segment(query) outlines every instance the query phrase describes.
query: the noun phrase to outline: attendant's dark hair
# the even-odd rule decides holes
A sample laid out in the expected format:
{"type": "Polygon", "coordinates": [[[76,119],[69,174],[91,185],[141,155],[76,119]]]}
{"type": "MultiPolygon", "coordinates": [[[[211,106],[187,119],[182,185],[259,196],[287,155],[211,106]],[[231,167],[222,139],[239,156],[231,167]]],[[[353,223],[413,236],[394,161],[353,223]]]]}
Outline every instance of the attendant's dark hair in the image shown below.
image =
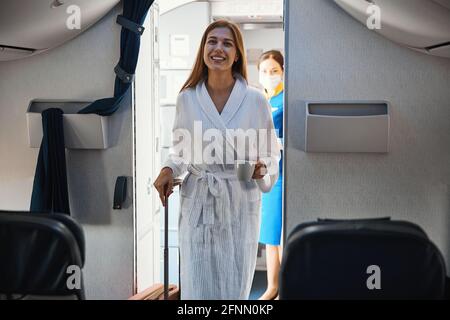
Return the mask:
{"type": "Polygon", "coordinates": [[[265,60],[273,58],[281,67],[284,72],[284,58],[281,52],[277,50],[269,50],[271,51],[264,52],[259,59],[258,65],[257,66],[259,71],[260,65],[265,60]]]}

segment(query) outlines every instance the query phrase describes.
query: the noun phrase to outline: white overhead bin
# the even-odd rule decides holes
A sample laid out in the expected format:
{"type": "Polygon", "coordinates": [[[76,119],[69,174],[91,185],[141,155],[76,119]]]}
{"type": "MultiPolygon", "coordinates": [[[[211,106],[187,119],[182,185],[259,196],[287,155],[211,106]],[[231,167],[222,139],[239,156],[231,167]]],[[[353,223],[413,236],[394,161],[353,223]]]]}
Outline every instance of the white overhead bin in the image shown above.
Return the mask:
{"type": "Polygon", "coordinates": [[[27,57],[35,53],[35,50],[31,49],[17,48],[12,47],[0,46],[0,61],[11,60],[13,60],[27,57]]]}
{"type": "Polygon", "coordinates": [[[27,120],[28,132],[29,146],[33,148],[39,148],[41,144],[43,134],[42,123],[42,111],[51,108],[61,108],[64,112],[63,119],[65,147],[69,149],[105,149],[110,146],[109,131],[109,117],[105,116],[100,116],[96,114],[77,114],[77,112],[92,103],[87,101],[51,100],[41,100],[37,99],[31,101],[27,110],[26,116],[27,120]]]}
{"type": "Polygon", "coordinates": [[[369,7],[375,4],[380,8],[381,28],[373,30],[393,41],[419,51],[429,54],[444,57],[450,57],[450,0],[378,0],[374,1],[360,0],[334,0],[341,8],[365,25],[371,14],[369,7]]]}
{"type": "Polygon", "coordinates": [[[109,12],[121,0],[73,0],[69,1],[55,0],[0,0],[0,61],[12,60],[22,58],[36,54],[57,46],[79,35],[109,12]]]}
{"type": "Polygon", "coordinates": [[[428,50],[430,54],[443,57],[450,57],[450,44],[446,45],[443,45],[436,48],[431,48],[428,50]]]}

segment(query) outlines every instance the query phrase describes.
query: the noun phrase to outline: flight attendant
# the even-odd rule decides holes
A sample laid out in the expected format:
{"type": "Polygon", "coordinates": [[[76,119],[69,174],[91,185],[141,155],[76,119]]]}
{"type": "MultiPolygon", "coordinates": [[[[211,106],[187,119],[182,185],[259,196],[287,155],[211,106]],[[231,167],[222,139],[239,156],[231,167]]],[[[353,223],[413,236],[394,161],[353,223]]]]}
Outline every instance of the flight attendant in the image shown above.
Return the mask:
{"type": "MultiPolygon", "coordinates": [[[[268,286],[265,292],[259,299],[262,300],[271,300],[276,298],[278,294],[278,276],[280,269],[282,255],[281,242],[282,218],[282,186],[283,182],[282,175],[282,160],[280,160],[279,167],[279,178],[270,193],[263,194],[262,199],[262,213],[259,242],[266,245],[267,280],[268,286]]],[[[280,139],[283,139],[283,113],[284,91],[283,77],[284,73],[284,59],[282,53],[276,50],[272,50],[264,53],[260,58],[258,65],[260,82],[264,89],[264,93],[271,106],[274,125],[280,139]]]]}

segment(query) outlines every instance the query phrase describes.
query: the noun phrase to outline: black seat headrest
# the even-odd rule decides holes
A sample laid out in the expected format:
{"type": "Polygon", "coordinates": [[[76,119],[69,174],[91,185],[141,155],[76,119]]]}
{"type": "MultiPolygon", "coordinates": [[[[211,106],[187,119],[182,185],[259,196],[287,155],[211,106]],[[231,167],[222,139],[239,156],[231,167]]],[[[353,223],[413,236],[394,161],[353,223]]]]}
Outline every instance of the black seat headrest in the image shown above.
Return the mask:
{"type": "Polygon", "coordinates": [[[423,229],[413,223],[402,221],[393,221],[388,218],[383,219],[349,220],[332,220],[328,219],[301,224],[292,231],[287,240],[280,273],[280,299],[443,299],[445,291],[446,266],[442,256],[438,249],[428,238],[423,229]],[[367,284],[375,268],[379,274],[381,288],[372,288],[367,284]]]}
{"type": "Polygon", "coordinates": [[[77,266],[81,269],[84,265],[85,249],[85,243],[83,230],[72,218],[64,214],[53,213],[49,214],[40,213],[0,211],[0,293],[15,294],[62,295],[71,295],[76,294],[82,297],[82,291],[69,289],[65,280],[70,276],[67,271],[69,266],[77,266]]]}

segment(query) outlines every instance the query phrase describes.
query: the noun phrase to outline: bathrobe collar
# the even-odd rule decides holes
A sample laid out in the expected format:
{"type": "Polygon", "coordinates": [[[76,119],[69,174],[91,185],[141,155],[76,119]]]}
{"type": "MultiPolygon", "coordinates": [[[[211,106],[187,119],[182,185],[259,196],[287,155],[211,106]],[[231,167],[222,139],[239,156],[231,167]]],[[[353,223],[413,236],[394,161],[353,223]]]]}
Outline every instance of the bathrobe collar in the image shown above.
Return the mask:
{"type": "Polygon", "coordinates": [[[236,81],[228,100],[225,105],[221,115],[218,111],[207,90],[205,79],[196,86],[196,93],[202,109],[207,117],[214,125],[216,127],[220,129],[225,130],[227,126],[241,106],[244,99],[247,93],[247,82],[241,75],[235,74],[236,81]]]}

